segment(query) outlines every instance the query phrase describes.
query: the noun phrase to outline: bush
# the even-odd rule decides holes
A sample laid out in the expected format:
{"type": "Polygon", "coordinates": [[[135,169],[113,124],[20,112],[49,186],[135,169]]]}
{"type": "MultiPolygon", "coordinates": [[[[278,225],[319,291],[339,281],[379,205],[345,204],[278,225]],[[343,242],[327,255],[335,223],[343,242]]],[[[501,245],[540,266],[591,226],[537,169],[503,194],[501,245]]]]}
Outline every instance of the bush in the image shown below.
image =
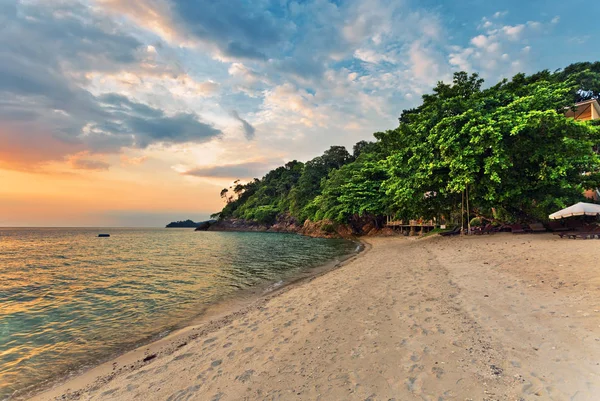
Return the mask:
{"type": "Polygon", "coordinates": [[[335,232],[336,231],[334,225],[329,223],[325,224],[324,223],[321,227],[321,231],[325,232],[330,234],[335,232]]]}
{"type": "Polygon", "coordinates": [[[257,208],[254,212],[253,220],[257,221],[258,223],[271,225],[274,224],[279,213],[279,211],[276,207],[268,205],[270,206],[261,206],[257,208]]]}

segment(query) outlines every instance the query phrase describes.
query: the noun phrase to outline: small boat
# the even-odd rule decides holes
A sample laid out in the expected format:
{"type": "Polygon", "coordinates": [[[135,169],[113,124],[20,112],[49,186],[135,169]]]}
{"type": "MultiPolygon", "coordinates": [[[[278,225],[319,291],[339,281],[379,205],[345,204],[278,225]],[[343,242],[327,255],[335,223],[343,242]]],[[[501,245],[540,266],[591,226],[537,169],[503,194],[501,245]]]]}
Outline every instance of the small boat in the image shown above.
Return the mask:
{"type": "Polygon", "coordinates": [[[102,238],[106,237],[110,237],[110,234],[98,234],[98,237],[104,237],[102,238]]]}

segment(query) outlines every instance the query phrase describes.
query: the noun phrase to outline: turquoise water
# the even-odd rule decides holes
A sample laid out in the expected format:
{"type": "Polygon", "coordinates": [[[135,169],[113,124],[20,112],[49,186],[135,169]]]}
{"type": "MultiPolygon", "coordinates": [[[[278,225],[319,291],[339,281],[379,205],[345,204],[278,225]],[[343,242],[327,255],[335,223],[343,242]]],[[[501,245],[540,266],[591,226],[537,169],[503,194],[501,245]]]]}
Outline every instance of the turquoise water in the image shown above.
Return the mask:
{"type": "Polygon", "coordinates": [[[19,391],[75,369],[92,364],[161,334],[201,314],[206,307],[254,286],[290,279],[312,267],[332,261],[357,250],[357,244],[349,241],[317,239],[287,234],[194,232],[190,229],[51,229],[0,229],[0,399],[4,399],[19,391]],[[97,238],[98,233],[109,233],[111,238],[97,238]]]}

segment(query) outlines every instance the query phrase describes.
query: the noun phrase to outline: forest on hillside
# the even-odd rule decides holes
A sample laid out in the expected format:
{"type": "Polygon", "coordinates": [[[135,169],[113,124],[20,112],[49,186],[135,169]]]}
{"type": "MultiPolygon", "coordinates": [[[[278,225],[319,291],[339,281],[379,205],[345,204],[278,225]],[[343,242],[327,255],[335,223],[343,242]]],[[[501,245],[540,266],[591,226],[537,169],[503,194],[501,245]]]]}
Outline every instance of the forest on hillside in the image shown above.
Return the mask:
{"type": "Polygon", "coordinates": [[[600,97],[600,62],[574,64],[554,72],[545,70],[531,75],[517,74],[486,89],[477,74],[455,73],[452,83],[439,82],[432,92],[423,96],[421,106],[401,112],[396,129],[374,133],[374,141],[359,141],[350,152],[342,146],[333,146],[322,155],[304,163],[294,160],[267,173],[263,178],[244,183],[238,181],[220,193],[226,204],[220,213],[213,215],[222,219],[238,218],[270,225],[283,216],[290,216],[298,221],[327,219],[340,223],[349,223],[354,219],[372,219],[377,226],[389,215],[404,219],[441,217],[460,222],[465,198],[471,202],[467,218],[478,217],[505,222],[544,221],[551,212],[583,199],[583,190],[600,187],[600,158],[596,152],[600,139],[600,121],[578,121],[564,117],[564,112],[580,101],[600,97]]]}

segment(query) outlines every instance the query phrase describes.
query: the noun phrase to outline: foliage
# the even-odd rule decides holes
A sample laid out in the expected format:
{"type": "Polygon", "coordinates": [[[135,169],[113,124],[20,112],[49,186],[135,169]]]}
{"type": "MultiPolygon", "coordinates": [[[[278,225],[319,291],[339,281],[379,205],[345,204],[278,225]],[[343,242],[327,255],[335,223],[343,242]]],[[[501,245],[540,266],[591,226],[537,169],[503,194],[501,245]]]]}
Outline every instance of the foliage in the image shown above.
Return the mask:
{"type": "Polygon", "coordinates": [[[262,180],[255,179],[247,184],[238,184],[234,187],[236,198],[231,197],[219,215],[220,219],[231,218],[240,218],[261,222],[274,221],[278,214],[288,213],[302,221],[309,217],[304,210],[307,204],[320,193],[321,181],[328,175],[331,170],[339,168],[353,160],[353,158],[343,146],[333,146],[322,154],[304,164],[297,161],[290,162],[269,172],[262,180]]]}
{"type": "Polygon", "coordinates": [[[375,142],[361,141],[354,145],[352,155],[342,146],[333,146],[323,154],[305,163],[293,161],[268,173],[262,180],[256,179],[246,184],[236,183],[221,194],[226,202],[219,218],[240,218],[271,223],[281,214],[288,214],[300,221],[329,219],[342,224],[369,216],[377,224],[385,214],[399,218],[434,217],[444,216],[461,220],[462,208],[469,202],[470,217],[499,218],[510,221],[545,219],[550,212],[581,200],[584,189],[600,187],[600,159],[593,149],[600,141],[600,127],[597,123],[578,121],[564,117],[564,112],[578,101],[598,97],[600,93],[600,63],[576,63],[556,72],[542,71],[532,75],[519,74],[483,90],[483,81],[476,74],[456,73],[451,84],[439,82],[430,94],[424,95],[421,106],[402,112],[397,129],[374,133],[375,142]]]}
{"type": "Polygon", "coordinates": [[[276,218],[279,213],[279,209],[272,205],[268,205],[262,206],[257,207],[253,214],[251,219],[263,224],[272,224],[275,222],[276,218]]]}
{"type": "Polygon", "coordinates": [[[321,231],[325,232],[330,234],[335,232],[335,228],[333,224],[323,224],[321,228],[321,231]]]}

